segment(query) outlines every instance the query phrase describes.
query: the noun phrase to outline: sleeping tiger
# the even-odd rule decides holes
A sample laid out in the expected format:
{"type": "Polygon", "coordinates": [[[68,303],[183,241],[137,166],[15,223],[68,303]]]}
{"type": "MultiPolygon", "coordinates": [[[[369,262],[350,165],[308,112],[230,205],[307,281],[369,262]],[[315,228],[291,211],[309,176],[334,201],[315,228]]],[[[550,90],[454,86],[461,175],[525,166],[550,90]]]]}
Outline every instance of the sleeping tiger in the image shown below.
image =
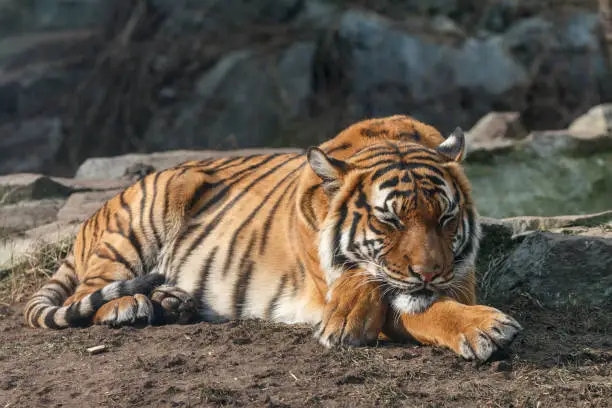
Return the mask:
{"type": "Polygon", "coordinates": [[[330,140],[301,154],[271,154],[193,161],[148,175],[107,202],[81,226],[72,250],[50,280],[29,300],[24,313],[29,326],[55,329],[100,324],[114,326],[193,322],[198,319],[211,322],[255,318],[277,322],[313,324],[316,338],[325,346],[371,344],[382,338],[398,341],[413,339],[421,343],[448,347],[466,359],[487,360],[495,350],[508,346],[522,327],[511,317],[491,307],[476,305],[474,265],[479,245],[480,229],[468,181],[459,163],[464,159],[465,139],[459,127],[446,139],[434,128],[404,115],[356,122],[330,140]]]}

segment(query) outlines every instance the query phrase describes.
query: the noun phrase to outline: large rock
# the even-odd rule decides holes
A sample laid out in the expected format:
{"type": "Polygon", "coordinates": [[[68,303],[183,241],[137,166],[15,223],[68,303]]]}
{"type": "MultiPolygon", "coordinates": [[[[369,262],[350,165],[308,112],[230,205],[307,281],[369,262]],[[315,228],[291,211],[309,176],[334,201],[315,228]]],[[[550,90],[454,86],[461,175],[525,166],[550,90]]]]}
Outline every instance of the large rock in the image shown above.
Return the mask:
{"type": "Polygon", "coordinates": [[[258,147],[291,143],[279,138],[289,123],[301,113],[305,114],[306,105],[311,94],[311,74],[315,45],[310,42],[297,42],[276,53],[261,53],[250,50],[240,50],[229,53],[196,81],[194,92],[190,100],[174,105],[154,119],[145,135],[145,140],[151,151],[186,148],[241,148],[258,147]]]}
{"type": "Polygon", "coordinates": [[[520,217],[499,220],[486,218],[482,219],[483,233],[482,246],[479,254],[477,271],[479,276],[481,297],[499,302],[525,294],[545,306],[579,305],[594,306],[612,305],[612,210],[603,213],[585,216],[543,217],[520,217]]]}
{"type": "Polygon", "coordinates": [[[7,237],[11,235],[35,228],[56,221],[58,212],[64,203],[64,200],[58,199],[45,199],[47,200],[30,201],[22,202],[15,204],[0,206],[0,241],[5,236],[7,237]]]}
{"type": "MultiPolygon", "coordinates": [[[[497,103],[511,104],[517,90],[525,89],[528,84],[527,70],[505,49],[501,36],[492,36],[482,39],[469,38],[456,46],[422,33],[413,33],[376,14],[353,10],[348,10],[342,17],[332,41],[320,53],[320,63],[327,71],[335,72],[331,79],[340,78],[348,96],[347,113],[353,119],[368,116],[379,116],[407,112],[419,119],[433,124],[445,131],[464,123],[473,123],[492,108],[497,103]]],[[[337,83],[327,83],[325,87],[338,87],[337,83]]]]}
{"type": "Polygon", "coordinates": [[[546,232],[536,232],[526,236],[495,273],[495,277],[492,281],[492,291],[502,296],[515,296],[522,292],[526,292],[543,304],[556,306],[565,304],[601,306],[612,302],[612,239],[589,236],[571,236],[546,232]]]}
{"type": "Polygon", "coordinates": [[[220,150],[186,150],[174,151],[146,154],[133,154],[104,158],[88,158],[78,169],[75,176],[76,181],[83,180],[107,180],[120,179],[129,174],[131,169],[138,165],[143,166],[149,166],[156,170],[161,170],[172,167],[186,161],[197,160],[204,160],[210,158],[219,158],[228,156],[257,154],[278,153],[294,153],[301,152],[301,149],[284,148],[286,149],[247,149],[226,151],[220,150]]]}
{"type": "Polygon", "coordinates": [[[87,49],[91,48],[90,32],[72,32],[50,33],[35,35],[25,35],[0,41],[0,92],[2,96],[0,100],[0,120],[11,121],[17,117],[22,121],[32,118],[53,118],[63,113],[62,98],[73,93],[79,83],[89,72],[89,67],[71,65],[70,62],[82,58],[87,49]]]}
{"type": "Polygon", "coordinates": [[[112,180],[90,179],[75,179],[55,177],[50,177],[38,174],[25,173],[0,176],[0,205],[3,205],[25,201],[40,200],[50,198],[66,198],[71,194],[77,192],[81,192],[117,190],[127,187],[131,182],[124,179],[112,180]]]}
{"type": "Polygon", "coordinates": [[[0,174],[24,172],[42,172],[53,163],[62,141],[61,121],[56,118],[44,119],[40,118],[16,123],[10,123],[0,127],[0,174]]]}
{"type": "Polygon", "coordinates": [[[568,214],[584,214],[600,212],[609,209],[612,195],[612,168],[608,164],[612,159],[612,134],[600,134],[596,135],[568,130],[533,132],[525,139],[512,142],[508,140],[503,144],[489,144],[472,146],[467,156],[466,172],[472,184],[474,197],[481,213],[487,216],[499,218],[514,216],[552,216],[568,214]]]}
{"type": "Polygon", "coordinates": [[[520,113],[516,112],[491,112],[479,120],[466,135],[468,139],[467,145],[469,149],[482,148],[488,148],[513,144],[514,141],[525,138],[528,134],[521,120],[520,113]]]}
{"type": "Polygon", "coordinates": [[[0,204],[9,204],[27,200],[37,200],[55,197],[66,197],[72,193],[72,189],[56,181],[49,177],[36,174],[14,174],[6,176],[0,176],[0,204]]]}

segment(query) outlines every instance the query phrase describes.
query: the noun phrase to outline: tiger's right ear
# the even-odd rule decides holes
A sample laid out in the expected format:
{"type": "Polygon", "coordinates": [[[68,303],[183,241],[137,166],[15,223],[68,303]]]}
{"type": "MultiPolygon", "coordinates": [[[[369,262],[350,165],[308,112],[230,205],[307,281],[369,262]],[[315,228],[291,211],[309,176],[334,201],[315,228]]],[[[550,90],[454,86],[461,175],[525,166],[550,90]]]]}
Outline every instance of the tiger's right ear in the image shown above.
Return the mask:
{"type": "Polygon", "coordinates": [[[320,149],[316,147],[310,147],[307,152],[307,159],[313,171],[323,182],[323,186],[328,194],[330,195],[334,193],[341,187],[344,176],[348,170],[348,166],[345,162],[328,156],[320,149]]]}

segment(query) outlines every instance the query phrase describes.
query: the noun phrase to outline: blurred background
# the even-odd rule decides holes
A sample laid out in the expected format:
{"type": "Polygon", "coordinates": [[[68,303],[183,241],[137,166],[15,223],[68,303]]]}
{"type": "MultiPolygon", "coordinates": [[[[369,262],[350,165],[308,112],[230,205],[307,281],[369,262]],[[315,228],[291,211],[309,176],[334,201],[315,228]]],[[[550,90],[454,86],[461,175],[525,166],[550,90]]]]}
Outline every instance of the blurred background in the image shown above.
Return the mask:
{"type": "Polygon", "coordinates": [[[590,213],[612,208],[612,105],[611,69],[612,33],[608,0],[67,0],[0,0],[0,174],[32,172],[71,177],[87,158],[183,149],[300,148],[323,142],[350,123],[368,117],[403,113],[431,124],[446,133],[459,126],[469,132],[470,152],[466,164],[482,214],[496,217],[590,213]]]}

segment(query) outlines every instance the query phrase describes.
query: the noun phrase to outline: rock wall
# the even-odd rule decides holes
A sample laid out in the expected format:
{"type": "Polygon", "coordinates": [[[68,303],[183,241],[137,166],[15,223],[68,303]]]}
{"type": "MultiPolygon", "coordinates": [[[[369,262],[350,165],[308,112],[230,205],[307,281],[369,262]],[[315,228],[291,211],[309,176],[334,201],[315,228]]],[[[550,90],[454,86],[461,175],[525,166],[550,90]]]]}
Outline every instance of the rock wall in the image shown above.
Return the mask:
{"type": "Polygon", "coordinates": [[[611,90],[605,49],[600,42],[597,10],[588,1],[542,3],[524,0],[502,1],[470,0],[456,1],[271,0],[221,2],[214,0],[1,0],[0,5],[0,173],[31,171],[71,175],[87,157],[190,148],[304,147],[325,140],[348,123],[366,116],[407,113],[447,131],[458,125],[468,129],[489,110],[518,110],[529,130],[561,128],[599,102],[610,100],[611,90]]]}

